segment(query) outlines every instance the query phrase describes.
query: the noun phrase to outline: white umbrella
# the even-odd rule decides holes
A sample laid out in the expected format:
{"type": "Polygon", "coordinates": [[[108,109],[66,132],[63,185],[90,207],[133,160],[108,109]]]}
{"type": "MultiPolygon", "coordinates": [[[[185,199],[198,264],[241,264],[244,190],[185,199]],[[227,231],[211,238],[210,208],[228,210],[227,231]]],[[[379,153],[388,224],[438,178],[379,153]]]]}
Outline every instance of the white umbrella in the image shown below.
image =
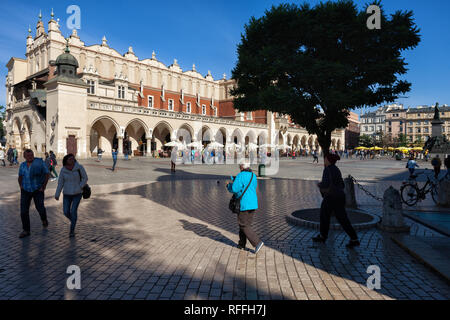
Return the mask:
{"type": "Polygon", "coordinates": [[[292,149],[289,145],[283,144],[281,145],[277,145],[276,148],[279,149],[284,149],[282,150],[287,149],[292,149]]]}
{"type": "Polygon", "coordinates": [[[203,148],[203,146],[200,142],[196,141],[197,142],[193,142],[187,145],[187,147],[191,147],[201,149],[203,148]]]}
{"type": "Polygon", "coordinates": [[[262,148],[275,148],[278,146],[271,144],[264,144],[258,147],[262,148]]]}
{"type": "Polygon", "coordinates": [[[231,144],[227,144],[226,147],[228,149],[234,148],[241,149],[242,147],[241,145],[233,143],[229,143],[231,144]]]}
{"type": "Polygon", "coordinates": [[[258,145],[257,145],[253,143],[249,143],[247,147],[249,150],[249,151],[253,151],[258,149],[258,145]]]}
{"type": "Polygon", "coordinates": [[[172,141],[170,142],[165,144],[164,146],[169,147],[178,147],[176,148],[181,149],[185,146],[183,144],[177,141],[172,141]]]}
{"type": "Polygon", "coordinates": [[[215,142],[213,142],[209,144],[208,145],[209,148],[217,149],[219,148],[223,148],[224,146],[224,145],[214,141],[215,142]]]}

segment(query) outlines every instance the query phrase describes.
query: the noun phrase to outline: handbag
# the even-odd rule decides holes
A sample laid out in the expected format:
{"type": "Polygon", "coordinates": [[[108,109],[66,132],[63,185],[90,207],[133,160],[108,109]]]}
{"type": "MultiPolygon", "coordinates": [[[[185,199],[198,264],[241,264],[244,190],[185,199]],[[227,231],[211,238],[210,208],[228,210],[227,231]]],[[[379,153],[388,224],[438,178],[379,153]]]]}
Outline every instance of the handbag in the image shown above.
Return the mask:
{"type": "Polygon", "coordinates": [[[240,201],[246,192],[252,181],[254,175],[252,172],[252,176],[249,183],[239,198],[236,198],[236,197],[235,193],[230,200],[229,204],[229,208],[232,212],[237,214],[240,213],[240,201]]]}
{"type": "MultiPolygon", "coordinates": [[[[87,184],[83,187],[82,191],[82,195],[83,199],[89,199],[91,195],[91,189],[89,185],[87,184]]],[[[82,181],[82,177],[81,174],[80,169],[76,170],[78,171],[80,178],[80,182],[82,181]]]]}

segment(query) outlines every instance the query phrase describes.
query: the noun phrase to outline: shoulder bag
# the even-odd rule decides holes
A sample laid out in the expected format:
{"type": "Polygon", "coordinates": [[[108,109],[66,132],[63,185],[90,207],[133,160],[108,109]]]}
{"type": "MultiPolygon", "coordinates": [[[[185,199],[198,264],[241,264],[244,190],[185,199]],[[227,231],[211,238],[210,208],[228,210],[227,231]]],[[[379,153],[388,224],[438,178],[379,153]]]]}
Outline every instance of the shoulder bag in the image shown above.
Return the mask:
{"type": "Polygon", "coordinates": [[[237,198],[235,194],[234,194],[230,200],[229,204],[229,208],[232,212],[233,213],[237,214],[240,213],[240,201],[246,192],[252,181],[254,175],[252,172],[252,176],[249,183],[239,198],[237,198]]]}
{"type": "MultiPolygon", "coordinates": [[[[82,191],[82,195],[83,199],[89,199],[91,195],[91,189],[89,185],[87,184],[83,187],[82,191]]],[[[80,183],[82,181],[82,177],[81,174],[80,169],[76,170],[78,171],[80,179],[80,183]]]]}

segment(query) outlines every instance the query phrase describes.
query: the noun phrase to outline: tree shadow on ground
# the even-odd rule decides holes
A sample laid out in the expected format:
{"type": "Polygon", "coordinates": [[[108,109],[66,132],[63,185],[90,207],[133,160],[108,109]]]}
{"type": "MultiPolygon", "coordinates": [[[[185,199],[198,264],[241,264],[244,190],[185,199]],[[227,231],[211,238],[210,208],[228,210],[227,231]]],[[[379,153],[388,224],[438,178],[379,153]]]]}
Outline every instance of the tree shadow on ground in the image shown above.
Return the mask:
{"type": "MultiPolygon", "coordinates": [[[[374,230],[358,231],[362,246],[351,251],[344,247],[349,238],[342,232],[332,232],[326,245],[316,245],[311,242],[311,237],[318,232],[314,230],[306,231],[305,229],[289,225],[285,220],[285,214],[303,208],[320,206],[320,198],[311,193],[311,186],[315,186],[316,182],[311,181],[276,179],[258,180],[259,209],[255,215],[254,230],[261,236],[267,247],[275,250],[304,264],[309,268],[315,267],[319,271],[326,271],[330,276],[344,279],[349,286],[359,286],[357,291],[368,294],[369,290],[365,287],[368,276],[367,267],[371,265],[379,265],[384,272],[383,276],[389,279],[378,293],[393,298],[403,299],[407,296],[393,284],[402,272],[417,272],[438,282],[437,278],[417,263],[411,263],[410,257],[399,248],[393,245],[388,234],[374,230]]],[[[116,194],[131,194],[141,196],[173,210],[227,231],[237,235],[238,228],[236,220],[228,210],[228,202],[231,195],[225,188],[225,184],[221,180],[217,183],[218,175],[187,174],[180,179],[172,177],[162,177],[159,182],[121,191],[116,194]],[[188,180],[189,175],[194,180],[188,180]]],[[[197,235],[204,236],[209,229],[205,229],[197,235]]],[[[399,288],[407,285],[404,283],[398,283],[399,288]]],[[[217,234],[211,238],[216,240],[217,234]]]]}
{"type": "MultiPolygon", "coordinates": [[[[239,300],[263,298],[270,299],[283,299],[282,295],[258,289],[254,285],[235,275],[234,268],[247,259],[237,249],[226,246],[215,246],[190,240],[173,241],[169,239],[159,239],[148,231],[141,218],[125,217],[117,209],[117,201],[121,201],[125,207],[129,198],[118,199],[108,194],[96,194],[88,201],[83,201],[79,209],[79,218],[75,238],[69,239],[68,234],[69,225],[62,213],[62,203],[51,202],[51,197],[46,197],[47,212],[50,225],[49,230],[41,233],[39,216],[32,207],[30,211],[32,230],[31,236],[25,239],[18,239],[21,225],[20,216],[15,214],[18,205],[17,197],[10,197],[0,203],[0,252],[1,256],[0,263],[1,274],[0,299],[56,299],[177,299],[235,299],[239,300]],[[69,276],[66,272],[69,265],[78,265],[81,270],[81,290],[68,290],[66,284],[69,276]],[[225,260],[215,261],[214,256],[220,253],[224,256],[225,260]],[[231,267],[226,263],[230,259],[234,259],[236,265],[231,267]]],[[[196,223],[191,223],[186,220],[179,230],[170,230],[174,235],[181,230],[194,231],[220,243],[230,244],[234,243],[218,232],[196,223]]],[[[143,220],[152,223],[151,216],[143,220]]]]}

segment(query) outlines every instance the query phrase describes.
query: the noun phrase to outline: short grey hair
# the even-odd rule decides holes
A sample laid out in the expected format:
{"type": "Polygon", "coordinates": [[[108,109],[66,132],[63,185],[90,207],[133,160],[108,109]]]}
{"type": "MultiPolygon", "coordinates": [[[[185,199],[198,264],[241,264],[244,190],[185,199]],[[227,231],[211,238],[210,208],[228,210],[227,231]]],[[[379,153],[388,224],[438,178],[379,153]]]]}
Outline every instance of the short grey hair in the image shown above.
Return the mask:
{"type": "Polygon", "coordinates": [[[249,169],[250,167],[250,162],[243,160],[240,162],[240,167],[241,165],[243,169],[249,169]]]}

